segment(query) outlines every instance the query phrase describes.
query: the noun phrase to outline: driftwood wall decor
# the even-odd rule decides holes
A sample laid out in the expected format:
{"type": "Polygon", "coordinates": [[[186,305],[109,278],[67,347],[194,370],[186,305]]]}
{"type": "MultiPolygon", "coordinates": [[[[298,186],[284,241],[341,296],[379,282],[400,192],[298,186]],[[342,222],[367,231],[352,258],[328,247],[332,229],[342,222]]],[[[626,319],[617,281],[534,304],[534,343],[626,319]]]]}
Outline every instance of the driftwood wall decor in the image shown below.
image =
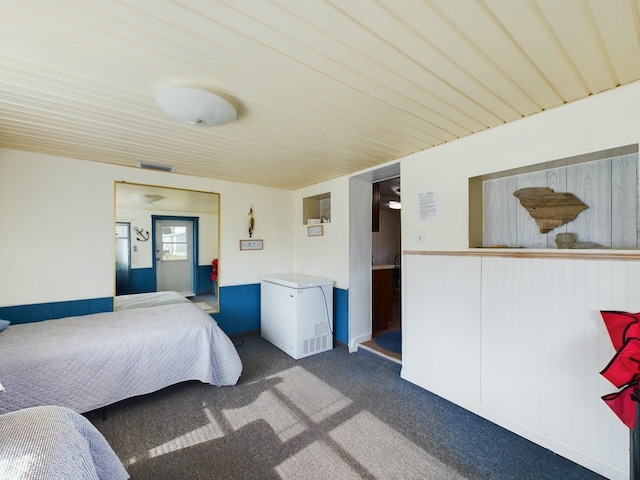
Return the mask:
{"type": "Polygon", "coordinates": [[[572,193],[562,192],[556,192],[549,188],[545,187],[524,188],[516,191],[512,194],[518,198],[521,204],[536,222],[540,230],[540,233],[546,233],[575,219],[579,213],[589,207],[585,204],[572,193]]]}
{"type": "Polygon", "coordinates": [[[482,246],[500,245],[527,248],[558,248],[555,240],[556,234],[567,232],[575,233],[579,242],[594,242],[607,247],[619,249],[639,248],[640,215],[638,207],[638,154],[634,152],[585,162],[566,165],[564,161],[558,166],[544,164],[545,170],[502,176],[482,181],[482,246]],[[547,187],[556,192],[571,192],[589,207],[573,220],[546,233],[541,233],[539,226],[513,193],[529,187],[547,187]]]}

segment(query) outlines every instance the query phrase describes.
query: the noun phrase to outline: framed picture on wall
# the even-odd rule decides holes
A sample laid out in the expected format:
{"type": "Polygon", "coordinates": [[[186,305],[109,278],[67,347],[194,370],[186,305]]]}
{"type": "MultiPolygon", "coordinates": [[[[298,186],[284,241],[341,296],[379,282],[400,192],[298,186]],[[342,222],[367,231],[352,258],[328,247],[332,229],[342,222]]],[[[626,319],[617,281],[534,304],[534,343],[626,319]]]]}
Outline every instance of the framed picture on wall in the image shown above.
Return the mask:
{"type": "Polygon", "coordinates": [[[324,231],[323,230],[323,225],[319,224],[321,225],[309,225],[307,228],[308,236],[323,236],[324,231]]]}
{"type": "Polygon", "coordinates": [[[250,239],[248,240],[240,240],[240,250],[262,250],[263,248],[263,240],[261,239],[250,239]]]}

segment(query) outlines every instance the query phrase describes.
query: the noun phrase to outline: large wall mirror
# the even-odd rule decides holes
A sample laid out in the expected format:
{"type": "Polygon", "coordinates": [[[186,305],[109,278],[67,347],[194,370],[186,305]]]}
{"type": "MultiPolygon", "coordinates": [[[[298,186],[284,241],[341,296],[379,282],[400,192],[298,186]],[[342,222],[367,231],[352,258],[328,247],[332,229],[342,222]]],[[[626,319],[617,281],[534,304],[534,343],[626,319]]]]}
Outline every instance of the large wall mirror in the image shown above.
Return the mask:
{"type": "Polygon", "coordinates": [[[158,304],[175,292],[196,303],[208,313],[219,312],[218,268],[219,244],[219,194],[213,193],[120,182],[116,182],[116,264],[115,273],[116,295],[114,303],[116,310],[128,307],[132,301],[153,304],[158,304]],[[143,296],[137,294],[151,294],[143,296]]]}

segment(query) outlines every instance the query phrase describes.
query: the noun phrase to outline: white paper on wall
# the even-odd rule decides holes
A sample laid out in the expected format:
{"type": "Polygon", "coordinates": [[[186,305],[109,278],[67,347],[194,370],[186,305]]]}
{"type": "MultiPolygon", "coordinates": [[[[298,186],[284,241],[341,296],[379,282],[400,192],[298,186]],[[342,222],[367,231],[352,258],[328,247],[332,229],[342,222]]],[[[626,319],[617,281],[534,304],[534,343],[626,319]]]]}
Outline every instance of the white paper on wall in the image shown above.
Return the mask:
{"type": "Polygon", "coordinates": [[[426,220],[433,219],[437,217],[437,212],[436,191],[428,191],[426,192],[418,193],[418,220],[426,220]]]}

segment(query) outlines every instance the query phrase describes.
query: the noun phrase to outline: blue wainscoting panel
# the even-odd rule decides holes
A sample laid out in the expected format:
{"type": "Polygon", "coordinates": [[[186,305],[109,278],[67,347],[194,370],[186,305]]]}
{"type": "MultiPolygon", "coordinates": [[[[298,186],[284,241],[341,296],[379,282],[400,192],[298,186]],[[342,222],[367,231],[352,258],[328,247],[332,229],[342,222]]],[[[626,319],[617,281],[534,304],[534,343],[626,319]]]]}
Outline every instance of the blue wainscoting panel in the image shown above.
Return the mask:
{"type": "MultiPolygon", "coordinates": [[[[211,315],[227,335],[234,335],[246,333],[254,334],[260,330],[260,283],[236,286],[220,287],[220,312],[211,315]]],[[[348,290],[334,287],[334,332],[336,340],[345,344],[349,342],[348,333],[348,290]]]]}
{"type": "MultiPolygon", "coordinates": [[[[220,287],[220,312],[212,315],[224,332],[230,335],[246,333],[253,334],[260,331],[260,284],[246,284],[248,285],[220,287]]],[[[113,297],[108,297],[89,299],[3,307],[0,307],[0,319],[8,320],[15,324],[26,323],[72,316],[78,316],[96,313],[113,311],[113,297]]],[[[348,290],[334,288],[334,331],[336,340],[343,343],[348,343],[348,290]]]]}
{"type": "Polygon", "coordinates": [[[131,269],[130,274],[129,293],[132,294],[154,292],[156,289],[156,283],[155,272],[153,268],[139,268],[135,269],[131,269]]]}
{"type": "MultiPolygon", "coordinates": [[[[130,270],[129,290],[127,293],[131,294],[146,293],[156,291],[156,283],[155,272],[153,268],[137,268],[130,270]]],[[[211,271],[211,265],[198,266],[196,274],[197,278],[197,295],[211,294],[213,290],[213,283],[210,277],[211,271]]]]}
{"type": "Polygon", "coordinates": [[[335,339],[347,345],[349,341],[348,322],[348,290],[338,288],[334,288],[334,323],[335,339]]]}
{"type": "Polygon", "coordinates": [[[35,304],[4,307],[0,307],[0,319],[10,320],[13,324],[27,323],[60,318],[71,316],[78,316],[97,313],[113,311],[113,297],[103,297],[91,299],[54,302],[35,304]]]}
{"type": "Polygon", "coordinates": [[[246,284],[248,285],[230,286],[224,286],[219,288],[220,313],[211,314],[224,332],[229,335],[259,331],[260,325],[260,284],[246,284]]]}
{"type": "Polygon", "coordinates": [[[196,295],[202,295],[211,294],[213,291],[213,282],[210,277],[212,269],[212,265],[199,265],[197,271],[197,290],[196,295]]]}

